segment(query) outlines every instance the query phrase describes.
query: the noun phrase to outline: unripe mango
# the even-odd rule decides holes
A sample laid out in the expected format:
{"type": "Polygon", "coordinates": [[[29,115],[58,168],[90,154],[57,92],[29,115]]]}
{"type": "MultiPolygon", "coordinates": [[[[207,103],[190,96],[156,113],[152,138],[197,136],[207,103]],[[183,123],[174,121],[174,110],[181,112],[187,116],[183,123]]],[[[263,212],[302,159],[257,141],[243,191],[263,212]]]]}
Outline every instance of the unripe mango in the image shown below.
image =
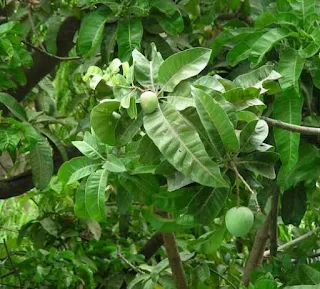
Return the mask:
{"type": "Polygon", "coordinates": [[[233,236],[238,237],[242,237],[246,235],[251,229],[253,225],[254,219],[254,214],[249,208],[241,206],[243,207],[234,207],[227,211],[226,216],[225,215],[226,226],[228,230],[233,236]]]}
{"type": "Polygon", "coordinates": [[[140,97],[140,102],[142,109],[145,113],[151,113],[155,111],[158,106],[158,100],[157,96],[154,92],[150,91],[145,91],[147,92],[143,92],[140,97]]]}

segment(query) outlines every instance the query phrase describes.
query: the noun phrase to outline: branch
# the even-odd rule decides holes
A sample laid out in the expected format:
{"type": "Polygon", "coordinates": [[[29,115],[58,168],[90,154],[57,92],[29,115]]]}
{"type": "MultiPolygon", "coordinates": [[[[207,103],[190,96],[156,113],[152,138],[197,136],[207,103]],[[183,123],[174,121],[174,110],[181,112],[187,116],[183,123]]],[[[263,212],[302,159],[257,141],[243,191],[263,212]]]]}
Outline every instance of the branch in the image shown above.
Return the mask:
{"type": "Polygon", "coordinates": [[[261,116],[260,118],[264,120],[271,126],[273,126],[286,130],[303,134],[308,135],[320,135],[320,128],[312,127],[301,126],[287,123],[279,120],[275,120],[267,117],[261,116]]]}
{"type": "MultiPolygon", "coordinates": [[[[277,251],[281,251],[286,249],[299,243],[310,237],[316,233],[316,232],[320,230],[320,227],[316,227],[315,229],[293,240],[280,246],[279,246],[277,251]]],[[[264,257],[268,257],[270,254],[270,250],[268,250],[263,253],[264,257]]]]}
{"type": "Polygon", "coordinates": [[[278,188],[274,188],[274,190],[272,198],[272,205],[270,215],[271,213],[270,222],[270,229],[269,227],[270,233],[270,248],[271,256],[276,257],[278,244],[277,245],[278,237],[278,225],[277,221],[278,217],[278,206],[279,196],[279,192],[278,188]]]}
{"type": "Polygon", "coordinates": [[[163,244],[163,240],[162,235],[161,233],[157,232],[151,238],[139,251],[138,253],[142,255],[144,255],[146,263],[152,257],[163,244]]]}
{"type": "Polygon", "coordinates": [[[242,280],[245,286],[248,286],[250,279],[250,275],[252,271],[260,266],[262,261],[267,241],[269,237],[270,213],[266,218],[265,222],[261,228],[257,231],[253,245],[249,255],[249,258],[245,267],[243,275],[242,280]]]}

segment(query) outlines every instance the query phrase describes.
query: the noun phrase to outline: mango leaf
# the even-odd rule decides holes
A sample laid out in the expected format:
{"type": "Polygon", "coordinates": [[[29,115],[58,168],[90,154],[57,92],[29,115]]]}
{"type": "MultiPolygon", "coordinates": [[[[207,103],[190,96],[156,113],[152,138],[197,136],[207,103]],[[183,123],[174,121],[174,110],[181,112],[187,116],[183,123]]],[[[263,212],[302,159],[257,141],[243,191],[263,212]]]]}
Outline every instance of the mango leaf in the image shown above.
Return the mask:
{"type": "Polygon", "coordinates": [[[283,90],[285,90],[292,87],[295,91],[299,92],[299,83],[298,83],[303,67],[304,67],[305,59],[301,58],[296,51],[293,50],[288,48],[289,49],[287,49],[281,53],[279,62],[278,67],[278,71],[281,75],[282,76],[279,81],[280,85],[283,90]]]}
{"type": "Polygon", "coordinates": [[[40,190],[45,189],[47,185],[48,185],[53,174],[53,168],[52,149],[47,140],[41,137],[30,152],[30,162],[32,173],[33,182],[36,187],[40,190]]]}
{"type": "Polygon", "coordinates": [[[178,10],[176,4],[171,0],[154,0],[150,2],[151,6],[157,9],[161,12],[165,14],[170,16],[172,15],[178,10]]]}
{"type": "Polygon", "coordinates": [[[284,192],[282,197],[281,204],[281,216],[283,221],[285,225],[292,224],[295,226],[299,226],[302,219],[306,211],[306,203],[307,199],[306,194],[306,190],[303,184],[301,183],[296,186],[297,187],[292,188],[289,190],[284,192]]]}
{"type": "Polygon", "coordinates": [[[107,160],[103,166],[106,170],[110,172],[114,172],[117,173],[126,171],[126,169],[125,165],[121,162],[122,161],[115,156],[116,155],[108,154],[107,160]]]}
{"type": "Polygon", "coordinates": [[[277,161],[279,157],[277,153],[271,152],[253,152],[253,153],[246,155],[236,162],[241,165],[245,168],[250,171],[256,172],[267,178],[271,179],[275,179],[276,176],[274,168],[275,164],[277,161]]]}
{"type": "Polygon", "coordinates": [[[313,56],[319,51],[320,45],[320,29],[316,27],[317,28],[314,28],[310,36],[311,40],[311,42],[307,44],[307,46],[300,48],[299,53],[300,56],[304,58],[309,58],[313,56]]]}
{"type": "Polygon", "coordinates": [[[319,271],[312,267],[307,265],[308,264],[299,264],[298,269],[298,273],[300,281],[302,284],[311,285],[318,285],[319,287],[320,281],[320,271],[319,271]]]}
{"type": "Polygon", "coordinates": [[[201,120],[207,132],[212,144],[216,147],[223,144],[227,151],[233,152],[237,152],[239,149],[239,142],[237,136],[236,136],[234,127],[229,118],[227,114],[217,101],[199,89],[192,87],[192,93],[195,99],[196,107],[201,120]]]}
{"type": "Polygon", "coordinates": [[[188,206],[188,214],[192,215],[202,224],[211,224],[213,220],[217,217],[219,213],[224,206],[229,194],[229,188],[213,188],[204,187],[199,190],[194,196],[190,202],[188,206]]]}
{"type": "Polygon", "coordinates": [[[169,103],[178,110],[181,111],[189,107],[195,107],[195,103],[194,99],[191,94],[191,86],[189,81],[182,81],[175,87],[174,91],[168,94],[167,98],[167,102],[169,103]]]}
{"type": "MultiPolygon", "coordinates": [[[[274,105],[273,118],[279,120],[292,124],[300,125],[301,121],[301,116],[302,112],[303,100],[301,96],[296,93],[296,92],[292,89],[285,92],[281,95],[275,98],[274,105]]],[[[278,128],[274,128],[273,132],[277,149],[280,154],[280,158],[283,166],[283,169],[288,172],[291,171],[294,166],[298,160],[298,155],[300,138],[300,134],[292,132],[278,128]]]]}
{"type": "Polygon", "coordinates": [[[11,151],[15,151],[17,146],[21,139],[22,139],[23,135],[20,130],[16,129],[16,128],[4,126],[0,126],[0,140],[1,138],[0,147],[0,151],[1,153],[6,150],[11,151]]]}
{"type": "Polygon", "coordinates": [[[133,2],[132,0],[130,7],[128,8],[128,12],[131,13],[132,13],[138,16],[147,16],[150,8],[149,6],[149,2],[144,0],[134,0],[133,2]]]}
{"type": "Polygon", "coordinates": [[[115,145],[116,143],[115,129],[118,120],[111,114],[120,107],[120,102],[115,100],[108,100],[101,103],[94,107],[91,113],[91,124],[94,131],[98,138],[103,142],[109,145],[115,145]]]}
{"type": "Polygon", "coordinates": [[[294,286],[289,286],[283,288],[285,289],[319,289],[319,285],[298,285],[294,286]]]}
{"type": "Polygon", "coordinates": [[[270,30],[261,36],[253,45],[251,49],[249,59],[252,63],[252,67],[255,67],[260,64],[263,59],[264,55],[270,50],[271,50],[274,45],[281,40],[291,35],[292,33],[289,29],[283,28],[275,28],[270,30]]]}
{"type": "Polygon", "coordinates": [[[77,42],[77,48],[79,53],[87,57],[92,56],[95,52],[101,43],[103,35],[104,26],[111,13],[107,10],[96,10],[86,15],[82,21],[77,42]]]}
{"type": "Polygon", "coordinates": [[[99,148],[96,140],[89,132],[85,132],[84,138],[83,141],[73,141],[72,144],[84,155],[91,159],[104,159],[99,151],[99,148]]]}
{"type": "Polygon", "coordinates": [[[220,92],[225,92],[225,88],[224,87],[219,81],[216,74],[215,76],[206,75],[199,78],[195,81],[193,82],[193,86],[197,87],[205,91],[206,91],[205,88],[208,89],[220,92]]]}
{"type": "Polygon", "coordinates": [[[238,87],[246,88],[253,87],[260,89],[261,89],[261,94],[267,92],[267,90],[264,86],[265,82],[268,82],[279,79],[281,76],[279,73],[273,70],[273,65],[264,65],[257,69],[245,74],[243,74],[234,79],[233,83],[238,87]]]}
{"type": "Polygon", "coordinates": [[[123,62],[131,60],[131,54],[133,50],[139,48],[143,33],[143,29],[142,24],[140,19],[129,18],[125,20],[118,23],[117,35],[118,51],[118,56],[123,62]]]}
{"type": "Polygon", "coordinates": [[[101,45],[101,53],[102,63],[109,64],[110,62],[113,58],[115,50],[116,41],[117,23],[108,23],[105,27],[105,28],[101,45]]]}
{"type": "Polygon", "coordinates": [[[184,21],[182,16],[180,12],[179,11],[175,11],[175,13],[171,16],[170,17],[162,13],[156,13],[155,18],[156,16],[157,21],[162,29],[167,33],[170,35],[177,35],[184,30],[184,21]]]}
{"type": "Polygon", "coordinates": [[[1,103],[7,107],[13,114],[15,116],[22,121],[26,121],[27,120],[27,116],[25,110],[15,98],[8,94],[3,92],[0,92],[0,103],[1,103]]]}
{"type": "Polygon", "coordinates": [[[187,79],[196,75],[203,70],[206,66],[210,58],[211,50],[206,48],[192,48],[175,54],[166,59],[160,67],[158,77],[159,77],[159,81],[163,87],[162,88],[163,91],[172,92],[177,85],[183,80],[187,79]]]}
{"type": "Polygon", "coordinates": [[[211,160],[204,147],[197,132],[190,124],[180,113],[173,109],[171,105],[164,103],[155,112],[144,116],[144,126],[148,135],[153,141],[165,157],[176,169],[192,179],[194,181],[207,186],[218,187],[227,187],[228,185],[222,177],[218,165],[211,160]]]}
{"type": "Polygon", "coordinates": [[[242,130],[240,134],[240,137],[241,151],[246,152],[251,152],[257,149],[263,142],[267,137],[269,131],[268,126],[266,122],[262,120],[256,120],[248,123],[242,130]]]}
{"type": "Polygon", "coordinates": [[[64,184],[70,184],[85,177],[89,175],[98,169],[101,165],[102,164],[98,162],[90,159],[86,157],[76,157],[67,162],[64,163],[60,168],[58,172],[58,177],[60,181],[64,184]]]}

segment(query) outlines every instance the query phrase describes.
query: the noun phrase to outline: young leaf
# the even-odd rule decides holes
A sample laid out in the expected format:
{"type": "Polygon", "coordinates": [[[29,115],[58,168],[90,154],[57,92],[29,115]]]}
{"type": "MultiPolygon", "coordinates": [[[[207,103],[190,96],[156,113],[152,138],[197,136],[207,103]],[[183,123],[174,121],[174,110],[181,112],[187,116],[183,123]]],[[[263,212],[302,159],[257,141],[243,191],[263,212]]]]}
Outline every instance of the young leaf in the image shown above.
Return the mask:
{"type": "Polygon", "coordinates": [[[52,149],[48,142],[44,138],[40,138],[36,144],[30,152],[30,161],[32,173],[33,181],[35,185],[39,190],[43,190],[48,185],[53,174],[53,168],[52,149]]]}
{"type": "Polygon", "coordinates": [[[237,136],[236,136],[234,127],[229,118],[227,114],[218,102],[210,96],[201,90],[194,87],[192,87],[192,93],[195,99],[196,107],[202,123],[207,131],[209,137],[212,143],[216,147],[223,144],[227,151],[233,152],[237,152],[239,149],[239,142],[237,136]]]}
{"type": "Polygon", "coordinates": [[[216,218],[221,210],[224,206],[229,194],[229,189],[225,188],[214,188],[212,189],[204,187],[199,190],[194,196],[190,202],[188,206],[188,213],[192,215],[202,224],[211,224],[214,218],[216,218]]]}
{"type": "Polygon", "coordinates": [[[187,79],[196,75],[205,68],[210,58],[211,50],[206,48],[192,48],[175,54],[166,59],[160,67],[158,77],[159,77],[159,81],[163,87],[162,88],[163,91],[172,92],[177,85],[183,80],[187,79]]]}
{"type": "Polygon", "coordinates": [[[301,58],[298,53],[294,50],[287,48],[289,49],[284,50],[280,56],[280,58],[278,66],[278,71],[281,75],[282,76],[279,80],[282,89],[285,90],[289,88],[293,88],[294,90],[298,92],[299,90],[299,83],[298,83],[303,67],[304,67],[305,59],[301,58]]]}
{"type": "Polygon", "coordinates": [[[218,187],[227,187],[227,184],[221,175],[218,165],[211,160],[204,147],[197,132],[191,125],[180,113],[173,109],[171,105],[165,103],[153,113],[145,115],[144,118],[144,126],[148,135],[166,158],[175,168],[196,182],[207,186],[218,187]]]}
{"type": "Polygon", "coordinates": [[[140,43],[143,35],[143,29],[142,24],[140,19],[127,19],[118,23],[117,35],[118,51],[118,56],[123,62],[125,61],[129,61],[131,58],[131,54],[133,50],[140,47],[140,43]]]}
{"type": "Polygon", "coordinates": [[[274,45],[281,40],[287,37],[292,33],[289,29],[283,28],[275,28],[270,30],[261,36],[253,45],[250,52],[250,56],[249,58],[252,63],[253,68],[254,67],[260,64],[265,54],[270,50],[271,50],[274,45]]]}
{"type": "Polygon", "coordinates": [[[58,177],[63,184],[70,184],[85,177],[89,175],[98,169],[101,165],[101,164],[86,157],[76,157],[67,162],[64,163],[60,168],[58,172],[58,177]]]}
{"type": "Polygon", "coordinates": [[[116,145],[115,128],[118,120],[111,114],[120,107],[120,102],[115,100],[109,100],[99,104],[92,109],[91,114],[91,124],[93,129],[95,133],[101,141],[109,145],[116,145]]]}
{"type": "MultiPolygon", "coordinates": [[[[281,95],[276,97],[274,104],[273,118],[292,124],[299,125],[301,121],[301,117],[303,101],[302,97],[296,93],[293,89],[292,89],[285,92],[281,95]]],[[[280,154],[280,158],[285,171],[291,171],[298,159],[298,155],[300,138],[300,134],[292,132],[278,128],[273,128],[274,136],[276,144],[277,150],[280,154]]]]}
{"type": "Polygon", "coordinates": [[[101,43],[103,35],[104,27],[105,23],[110,15],[110,12],[106,10],[96,10],[86,15],[82,21],[79,33],[78,41],[77,42],[77,46],[79,53],[87,57],[92,56],[98,47],[101,43]]]}

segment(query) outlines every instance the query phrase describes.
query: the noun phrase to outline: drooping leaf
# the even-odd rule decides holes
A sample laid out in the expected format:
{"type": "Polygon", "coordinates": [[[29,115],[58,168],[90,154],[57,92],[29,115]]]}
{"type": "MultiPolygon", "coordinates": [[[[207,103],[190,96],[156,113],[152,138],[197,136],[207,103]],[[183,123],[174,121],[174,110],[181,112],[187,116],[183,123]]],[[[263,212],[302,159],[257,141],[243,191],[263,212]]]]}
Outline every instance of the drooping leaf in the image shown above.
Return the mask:
{"type": "Polygon", "coordinates": [[[17,118],[23,121],[25,121],[27,120],[27,116],[25,111],[23,107],[21,106],[17,100],[10,95],[6,93],[2,92],[0,92],[0,103],[4,104],[17,118]]]}
{"type": "Polygon", "coordinates": [[[48,185],[53,174],[53,168],[52,149],[48,142],[44,138],[40,138],[36,144],[30,152],[30,161],[32,173],[33,182],[39,190],[43,190],[48,185]]]}
{"type": "MultiPolygon", "coordinates": [[[[285,92],[281,95],[276,97],[274,104],[273,118],[283,121],[287,123],[299,125],[301,121],[301,118],[303,101],[302,97],[295,92],[294,89],[292,89],[285,92]]],[[[280,154],[280,158],[285,171],[291,171],[294,166],[298,160],[298,155],[300,139],[300,134],[292,132],[275,127],[273,131],[277,149],[280,154]]]]}
{"type": "Polygon", "coordinates": [[[159,78],[159,82],[161,83],[163,91],[172,92],[177,85],[183,80],[187,79],[196,75],[205,68],[210,58],[211,50],[206,48],[192,48],[175,54],[166,59],[160,67],[158,76],[159,78]]]}
{"type": "Polygon", "coordinates": [[[289,29],[283,28],[273,28],[261,36],[253,45],[251,49],[249,58],[252,63],[252,66],[255,67],[260,64],[265,54],[278,42],[283,39],[287,37],[292,33],[289,29]]]}
{"type": "Polygon", "coordinates": [[[104,102],[103,102],[94,107],[91,113],[91,124],[93,129],[95,133],[101,141],[109,145],[116,145],[115,128],[118,120],[111,114],[120,107],[120,102],[116,100],[109,100],[104,102]]]}
{"type": "Polygon", "coordinates": [[[214,218],[216,218],[221,210],[224,206],[229,194],[229,189],[225,188],[207,188],[205,187],[200,189],[197,193],[195,193],[193,198],[190,202],[188,208],[188,213],[192,215],[202,224],[211,224],[214,218]]]}
{"type": "Polygon", "coordinates": [[[175,110],[168,104],[164,103],[152,114],[145,115],[144,120],[144,126],[148,135],[153,141],[168,161],[178,170],[195,181],[206,186],[219,187],[227,187],[227,184],[222,177],[218,166],[211,160],[206,152],[199,136],[195,129],[191,126],[189,122],[184,119],[180,113],[175,110]]]}
{"type": "MultiPolygon", "coordinates": [[[[201,120],[207,132],[212,144],[216,147],[223,144],[227,151],[233,152],[237,152],[239,149],[239,142],[237,136],[236,136],[234,127],[229,118],[227,114],[218,102],[201,90],[194,87],[192,87],[192,93],[195,99],[196,107],[201,120]]],[[[217,147],[217,151],[219,150],[217,147]]]]}
{"type": "Polygon", "coordinates": [[[73,141],[72,144],[84,155],[91,159],[101,159],[103,158],[100,152],[99,153],[99,148],[96,140],[89,132],[85,132],[84,138],[83,141],[73,141]]]}
{"type": "Polygon", "coordinates": [[[117,31],[117,24],[115,23],[108,23],[105,27],[105,28],[101,45],[101,54],[102,62],[106,64],[110,64],[109,63],[113,58],[115,50],[117,31]]]}
{"type": "Polygon", "coordinates": [[[139,48],[143,33],[143,29],[142,24],[140,19],[138,19],[131,18],[125,20],[118,23],[117,35],[118,51],[118,57],[123,61],[129,61],[131,57],[131,54],[133,50],[139,48]]]}
{"type": "Polygon", "coordinates": [[[300,226],[299,225],[306,211],[306,203],[307,199],[306,194],[306,190],[303,184],[300,183],[300,184],[293,188],[284,192],[282,197],[281,204],[281,216],[283,221],[285,225],[292,224],[296,226],[300,226]]]}
{"type": "Polygon", "coordinates": [[[104,27],[105,23],[110,15],[110,12],[107,10],[96,10],[86,15],[82,21],[79,33],[77,44],[77,48],[80,54],[88,57],[94,54],[98,47],[101,43],[103,35],[104,27]]]}
{"type": "Polygon", "coordinates": [[[63,184],[70,184],[85,177],[89,175],[98,169],[101,165],[99,162],[90,159],[86,157],[76,157],[67,162],[64,163],[60,168],[58,172],[58,177],[63,184]]]}
{"type": "Polygon", "coordinates": [[[299,83],[298,83],[302,70],[304,66],[305,60],[299,56],[297,52],[291,49],[286,49],[280,56],[280,58],[278,66],[278,71],[281,75],[282,76],[279,80],[282,89],[285,90],[289,88],[292,88],[298,92],[299,90],[299,83]]]}

